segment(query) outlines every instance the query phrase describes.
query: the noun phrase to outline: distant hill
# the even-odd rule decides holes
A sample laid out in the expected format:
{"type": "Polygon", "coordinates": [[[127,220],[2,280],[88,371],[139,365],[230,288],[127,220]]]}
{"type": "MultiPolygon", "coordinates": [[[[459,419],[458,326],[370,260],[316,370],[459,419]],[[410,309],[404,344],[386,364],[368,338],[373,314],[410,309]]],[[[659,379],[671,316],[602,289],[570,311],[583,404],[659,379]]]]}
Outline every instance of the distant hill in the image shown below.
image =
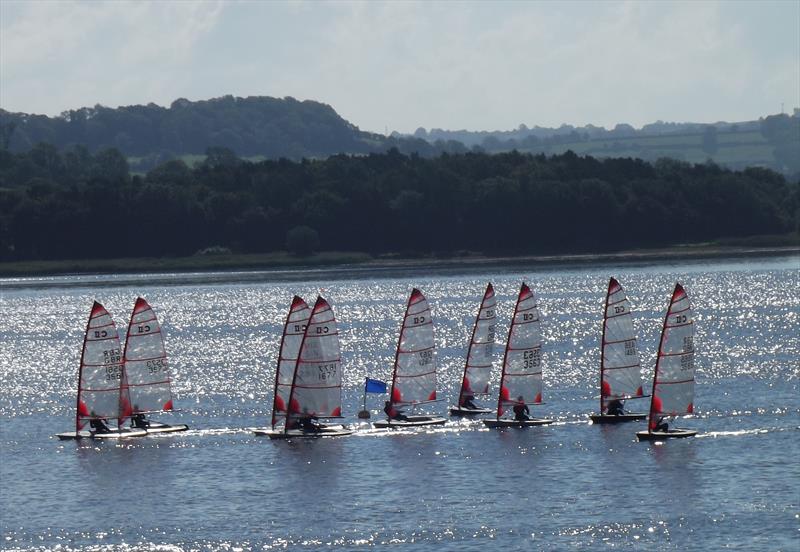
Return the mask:
{"type": "Polygon", "coordinates": [[[56,117],[10,112],[0,109],[0,146],[15,152],[27,151],[39,142],[51,143],[60,149],[80,144],[94,152],[113,147],[128,157],[134,170],[147,170],[166,160],[187,156],[204,155],[209,147],[226,148],[245,158],[286,158],[296,160],[303,158],[324,158],[338,153],[361,154],[385,151],[393,147],[405,152],[416,151],[433,155],[437,150],[426,141],[413,138],[388,137],[362,131],[341,117],[328,105],[313,101],[299,101],[293,98],[247,97],[226,96],[209,100],[193,102],[185,99],[177,99],[167,108],[152,104],[108,108],[100,105],[67,111],[56,117]]]}
{"type": "Polygon", "coordinates": [[[772,115],[755,121],[733,122],[720,122],[712,124],[655,122],[637,129],[627,124],[618,124],[610,130],[592,125],[578,127],[563,125],[557,128],[535,127],[529,128],[524,124],[512,131],[481,131],[430,129],[418,128],[412,136],[427,141],[434,145],[449,141],[458,141],[470,148],[495,153],[515,150],[528,153],[560,154],[570,150],[578,154],[602,158],[613,157],[629,157],[652,161],[666,157],[693,163],[702,163],[709,159],[721,165],[736,170],[754,166],[770,168],[791,176],[800,176],[800,110],[795,110],[794,115],[772,115]]]}
{"type": "Polygon", "coordinates": [[[251,97],[243,98],[228,96],[203,101],[175,100],[168,108],[152,104],[111,108],[100,105],[67,111],[56,117],[10,112],[0,109],[0,147],[15,152],[27,151],[40,142],[50,143],[61,149],[75,145],[85,145],[92,153],[114,147],[127,157],[132,170],[143,173],[170,159],[180,158],[189,163],[204,158],[209,148],[226,148],[249,160],[320,158],[342,153],[359,155],[385,152],[394,147],[401,153],[432,157],[444,152],[459,154],[471,151],[497,153],[515,150],[528,153],[560,154],[568,151],[596,157],[630,157],[653,161],[665,157],[696,163],[710,160],[732,169],[756,166],[771,168],[791,177],[800,176],[800,114],[771,116],[755,121],[709,124],[655,122],[637,130],[628,124],[618,124],[611,130],[591,125],[580,127],[564,125],[558,128],[528,127],[523,125],[512,131],[477,132],[419,128],[413,135],[394,134],[388,137],[363,131],[337,114],[331,106],[313,101],[299,101],[293,98],[251,97]]]}

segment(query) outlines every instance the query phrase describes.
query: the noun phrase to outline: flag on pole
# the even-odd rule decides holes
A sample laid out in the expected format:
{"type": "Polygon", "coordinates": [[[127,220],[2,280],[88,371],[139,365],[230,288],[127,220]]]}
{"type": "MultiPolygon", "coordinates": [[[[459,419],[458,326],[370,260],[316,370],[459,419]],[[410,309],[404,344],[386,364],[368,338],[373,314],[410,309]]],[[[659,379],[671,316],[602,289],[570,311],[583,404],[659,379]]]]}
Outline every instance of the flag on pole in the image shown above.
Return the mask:
{"type": "Polygon", "coordinates": [[[365,387],[365,393],[387,393],[387,387],[386,383],[379,380],[372,379],[370,378],[366,378],[365,387]]]}

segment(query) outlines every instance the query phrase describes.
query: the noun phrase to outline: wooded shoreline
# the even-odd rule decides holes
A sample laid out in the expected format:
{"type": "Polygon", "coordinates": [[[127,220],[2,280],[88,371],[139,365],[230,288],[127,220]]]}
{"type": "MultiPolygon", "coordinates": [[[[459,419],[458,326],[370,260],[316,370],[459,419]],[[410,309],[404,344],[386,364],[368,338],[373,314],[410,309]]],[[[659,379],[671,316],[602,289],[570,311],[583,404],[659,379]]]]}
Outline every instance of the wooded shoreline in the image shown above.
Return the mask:
{"type": "Polygon", "coordinates": [[[800,241],[796,237],[794,243],[779,245],[737,245],[699,244],[657,249],[646,249],[604,253],[488,257],[481,255],[453,256],[449,257],[420,256],[416,257],[385,256],[373,257],[366,253],[352,252],[325,252],[306,257],[298,257],[284,253],[240,255],[220,255],[165,258],[137,258],[12,262],[0,263],[0,278],[94,274],[138,274],[172,272],[176,273],[242,271],[279,271],[284,274],[288,271],[316,270],[323,273],[327,271],[383,271],[400,270],[407,271],[450,270],[459,268],[502,267],[536,267],[580,265],[645,263],[727,258],[754,258],[768,256],[797,256],[800,268],[800,241]]]}

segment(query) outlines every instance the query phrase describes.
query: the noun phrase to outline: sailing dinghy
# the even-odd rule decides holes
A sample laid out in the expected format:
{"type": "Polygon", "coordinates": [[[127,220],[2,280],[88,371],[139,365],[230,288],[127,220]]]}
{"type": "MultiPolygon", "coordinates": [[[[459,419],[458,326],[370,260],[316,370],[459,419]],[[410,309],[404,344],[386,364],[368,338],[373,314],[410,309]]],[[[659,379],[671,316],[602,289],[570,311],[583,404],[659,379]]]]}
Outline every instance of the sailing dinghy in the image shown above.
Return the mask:
{"type": "Polygon", "coordinates": [[[257,429],[253,431],[258,435],[267,435],[276,429],[279,423],[285,421],[288,401],[301,344],[306,327],[311,314],[311,310],[302,298],[294,295],[283,329],[276,369],[271,424],[271,429],[257,429]]]}
{"type": "Polygon", "coordinates": [[[482,420],[488,428],[521,427],[551,424],[553,420],[532,418],[518,420],[514,411],[526,409],[528,405],[542,405],[542,371],[541,354],[542,344],[539,313],[534,294],[524,282],[520,290],[509,332],[504,357],[495,419],[482,420]],[[502,417],[506,414],[515,414],[515,418],[502,417]]]}
{"type": "Polygon", "coordinates": [[[390,396],[385,408],[388,419],[384,421],[376,421],[373,425],[377,428],[401,428],[445,424],[446,418],[420,415],[414,416],[406,416],[402,414],[403,409],[415,407],[437,401],[436,388],[435,344],[431,311],[427,300],[419,290],[414,288],[410,294],[397,345],[390,396]],[[401,420],[394,416],[402,416],[401,420]]]}
{"type": "Polygon", "coordinates": [[[600,385],[600,413],[589,415],[593,423],[604,424],[641,420],[646,417],[646,413],[621,412],[622,401],[644,397],[642,386],[640,361],[629,301],[618,281],[612,277],[609,282],[606,296],[601,344],[600,385]]]}
{"type": "Polygon", "coordinates": [[[466,358],[460,391],[457,405],[449,407],[451,416],[465,416],[492,413],[492,409],[469,405],[474,397],[488,395],[494,349],[496,322],[496,301],[493,287],[490,282],[487,287],[476,317],[466,358]]]}
{"type": "Polygon", "coordinates": [[[656,362],[648,421],[648,430],[636,433],[638,440],[655,441],[670,438],[682,438],[696,435],[697,431],[688,429],[676,428],[664,430],[662,423],[663,417],[693,414],[695,378],[694,373],[694,348],[693,344],[694,330],[693,318],[689,299],[683,287],[678,282],[673,292],[664,322],[656,362]]]}
{"type": "Polygon", "coordinates": [[[130,437],[145,436],[147,431],[130,429],[121,426],[122,422],[120,403],[120,393],[122,386],[123,363],[118,331],[111,316],[101,304],[95,301],[92,308],[85,332],[79,370],[75,423],[75,431],[56,434],[62,440],[87,438],[106,439],[116,439],[130,437]],[[104,424],[110,420],[117,420],[117,427],[101,431],[84,429],[87,425],[104,424]]]}
{"type": "Polygon", "coordinates": [[[173,411],[173,401],[170,375],[162,330],[156,314],[146,300],[140,297],[135,302],[128,327],[123,355],[124,365],[120,401],[123,417],[131,417],[131,426],[137,429],[144,429],[148,434],[177,432],[189,430],[186,424],[173,425],[152,421],[144,421],[144,414],[168,412],[173,411]],[[139,424],[137,419],[141,419],[143,423],[139,424]]]}
{"type": "MultiPolygon", "coordinates": [[[[273,439],[330,437],[349,435],[353,431],[341,425],[331,426],[316,423],[320,419],[334,419],[342,417],[341,410],[342,365],[338,332],[334,314],[328,302],[319,296],[304,327],[288,393],[282,408],[280,402],[284,400],[277,388],[272,430],[254,430],[257,435],[266,435],[273,439]],[[277,421],[283,418],[283,428],[276,427],[277,421]]],[[[289,324],[293,316],[302,317],[302,305],[295,299],[286,324],[289,324]]],[[[288,378],[288,373],[279,361],[280,374],[276,375],[276,389],[281,378],[288,378]]],[[[285,333],[283,345],[287,345],[286,339],[289,334],[285,333]]]]}

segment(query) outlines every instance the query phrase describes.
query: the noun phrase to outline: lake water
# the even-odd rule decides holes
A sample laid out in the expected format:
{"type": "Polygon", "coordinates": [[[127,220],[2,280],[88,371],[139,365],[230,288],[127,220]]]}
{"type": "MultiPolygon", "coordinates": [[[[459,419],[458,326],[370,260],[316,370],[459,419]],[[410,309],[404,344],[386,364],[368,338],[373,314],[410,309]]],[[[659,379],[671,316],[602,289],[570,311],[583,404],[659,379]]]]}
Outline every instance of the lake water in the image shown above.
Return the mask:
{"type": "MultiPolygon", "coordinates": [[[[523,266],[440,270],[361,270],[137,276],[90,276],[0,280],[3,313],[0,322],[0,512],[3,549],[120,550],[361,550],[385,545],[392,550],[742,550],[797,551],[800,547],[800,258],[788,256],[758,259],[609,266],[596,265],[527,269],[523,266]],[[370,430],[356,419],[365,375],[388,380],[403,309],[412,286],[421,288],[433,306],[441,396],[451,399],[456,392],[472,321],[487,281],[494,282],[498,300],[498,340],[503,343],[520,283],[524,277],[538,296],[544,332],[544,401],[533,413],[557,420],[552,426],[501,431],[484,429],[478,421],[454,421],[435,429],[408,431],[370,430]],[[159,419],[190,424],[190,432],[124,442],[59,442],[52,434],[73,429],[78,364],[84,327],[94,298],[105,305],[123,331],[137,294],[147,298],[164,324],[179,411],[159,419]],[[697,381],[694,416],[679,424],[699,430],[699,437],[657,444],[637,443],[634,434],[643,423],[606,427],[588,425],[586,416],[597,409],[598,347],[604,293],[611,274],[619,279],[631,300],[644,370],[651,377],[664,312],[676,279],[685,286],[695,309],[697,381]],[[282,442],[254,436],[249,429],[268,424],[275,362],[282,324],[293,293],[312,301],[320,290],[331,303],[339,320],[345,373],[344,413],[360,431],[344,438],[282,442]]],[[[372,395],[368,403],[375,421],[384,396],[372,395]]]]}

